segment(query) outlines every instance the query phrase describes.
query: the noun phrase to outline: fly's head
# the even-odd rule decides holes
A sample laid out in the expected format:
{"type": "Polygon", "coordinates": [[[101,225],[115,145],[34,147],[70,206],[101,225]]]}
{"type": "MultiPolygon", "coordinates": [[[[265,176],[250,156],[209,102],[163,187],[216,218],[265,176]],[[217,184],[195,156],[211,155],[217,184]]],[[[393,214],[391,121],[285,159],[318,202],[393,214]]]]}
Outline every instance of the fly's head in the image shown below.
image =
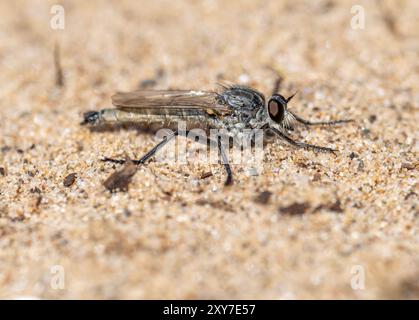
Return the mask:
{"type": "Polygon", "coordinates": [[[282,130],[292,128],[292,123],[294,118],[290,112],[288,112],[287,107],[288,102],[296,95],[294,94],[287,98],[286,98],[279,94],[273,94],[269,100],[267,105],[268,125],[282,131],[282,130]]]}

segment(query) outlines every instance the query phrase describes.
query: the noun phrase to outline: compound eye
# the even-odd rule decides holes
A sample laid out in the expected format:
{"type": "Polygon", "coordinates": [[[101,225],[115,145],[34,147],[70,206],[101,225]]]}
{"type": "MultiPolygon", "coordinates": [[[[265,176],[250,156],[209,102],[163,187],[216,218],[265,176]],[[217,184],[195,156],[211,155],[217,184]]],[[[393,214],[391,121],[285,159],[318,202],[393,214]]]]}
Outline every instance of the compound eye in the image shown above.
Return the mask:
{"type": "Polygon", "coordinates": [[[281,123],[283,121],[284,115],[284,108],[277,100],[273,99],[271,99],[268,104],[268,112],[271,119],[277,123],[281,123]]]}

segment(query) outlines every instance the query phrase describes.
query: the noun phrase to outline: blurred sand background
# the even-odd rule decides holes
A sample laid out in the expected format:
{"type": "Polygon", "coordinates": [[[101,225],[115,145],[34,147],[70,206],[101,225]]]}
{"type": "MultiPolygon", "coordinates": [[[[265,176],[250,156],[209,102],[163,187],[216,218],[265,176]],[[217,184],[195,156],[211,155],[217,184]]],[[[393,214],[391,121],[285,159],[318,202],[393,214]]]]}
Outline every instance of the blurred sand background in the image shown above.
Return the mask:
{"type": "Polygon", "coordinates": [[[65,29],[56,31],[50,27],[52,1],[0,1],[0,9],[0,201],[0,298],[69,298],[263,298],[267,299],[326,298],[419,298],[418,171],[419,1],[60,1],[65,10],[65,29]],[[286,96],[300,90],[289,107],[302,116],[313,119],[355,118],[356,123],[328,129],[300,127],[293,135],[300,140],[339,149],[337,156],[295,149],[279,141],[265,148],[264,173],[250,177],[242,166],[234,164],[235,185],[225,188],[223,166],[202,164],[181,165],[152,162],[138,169],[127,192],[109,194],[102,182],[119,167],[98,160],[105,156],[138,158],[156,143],[153,136],[132,129],[94,132],[78,125],[83,112],[111,106],[110,97],[115,91],[129,91],[147,85],[157,88],[213,89],[219,79],[251,85],[269,95],[278,72],[284,79],[280,92],[286,96]],[[365,11],[365,29],[351,29],[352,6],[359,4],[365,11]],[[54,45],[58,45],[64,86],[55,84],[54,45]],[[362,273],[366,276],[364,290],[353,290],[351,283],[362,284],[362,273]],[[57,288],[57,275],[65,274],[63,289],[57,288]],[[261,193],[272,195],[267,203],[259,203],[261,193]],[[200,179],[209,170],[214,175],[200,179]],[[73,184],[71,179],[66,176],[76,173],[73,184]]]}

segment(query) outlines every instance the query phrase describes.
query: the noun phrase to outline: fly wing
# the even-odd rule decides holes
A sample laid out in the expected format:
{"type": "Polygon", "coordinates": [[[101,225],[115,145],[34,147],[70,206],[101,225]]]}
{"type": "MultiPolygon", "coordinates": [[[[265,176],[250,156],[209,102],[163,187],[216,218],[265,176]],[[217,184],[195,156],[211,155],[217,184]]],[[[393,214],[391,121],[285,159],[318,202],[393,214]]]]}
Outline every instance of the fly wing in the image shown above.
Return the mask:
{"type": "Polygon", "coordinates": [[[140,90],[136,91],[123,93],[121,92],[112,96],[112,104],[119,109],[135,111],[140,111],[140,109],[181,109],[185,111],[188,109],[197,111],[196,109],[204,111],[209,114],[214,114],[225,115],[230,113],[231,111],[229,107],[219,103],[217,97],[217,93],[213,92],[205,91],[179,90],[140,90]]]}

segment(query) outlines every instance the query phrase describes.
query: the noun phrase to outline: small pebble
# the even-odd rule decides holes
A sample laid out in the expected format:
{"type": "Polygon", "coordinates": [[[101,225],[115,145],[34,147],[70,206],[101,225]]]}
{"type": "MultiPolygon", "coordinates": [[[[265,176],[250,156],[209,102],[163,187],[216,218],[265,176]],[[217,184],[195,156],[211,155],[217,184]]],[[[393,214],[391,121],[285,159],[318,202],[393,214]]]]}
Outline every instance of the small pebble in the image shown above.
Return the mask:
{"type": "Polygon", "coordinates": [[[349,157],[352,161],[353,159],[358,157],[358,155],[356,153],[352,152],[351,153],[349,156],[349,157]]]}
{"type": "Polygon", "coordinates": [[[125,208],[123,211],[123,212],[125,216],[125,217],[129,217],[133,214],[132,213],[129,209],[125,208]]]}
{"type": "Polygon", "coordinates": [[[310,207],[309,203],[305,202],[301,203],[296,202],[286,207],[283,207],[279,208],[279,210],[282,214],[283,213],[291,215],[300,215],[305,213],[310,207]]]}
{"type": "Polygon", "coordinates": [[[401,169],[404,169],[411,170],[415,169],[415,166],[411,163],[402,163],[401,165],[401,169]]]}
{"type": "Polygon", "coordinates": [[[33,187],[35,188],[31,188],[30,191],[32,193],[36,193],[41,194],[41,190],[37,187],[33,187]]]}
{"type": "Polygon", "coordinates": [[[370,123],[374,123],[377,119],[377,116],[375,115],[370,115],[368,119],[370,123]]]}
{"type": "Polygon", "coordinates": [[[362,171],[364,169],[365,165],[364,166],[364,161],[360,159],[359,161],[357,170],[360,171],[362,171]]]}
{"type": "Polygon", "coordinates": [[[64,178],[63,184],[65,187],[69,187],[74,184],[74,183],[76,179],[77,175],[76,173],[72,173],[68,175],[64,178]]]}
{"type": "Polygon", "coordinates": [[[369,130],[371,129],[363,128],[361,132],[361,133],[364,138],[368,138],[370,134],[371,131],[369,130]]]}
{"type": "Polygon", "coordinates": [[[255,197],[254,201],[257,203],[265,205],[266,204],[268,204],[270,199],[272,195],[272,192],[268,191],[264,191],[260,193],[259,194],[259,195],[255,197]]]}
{"type": "Polygon", "coordinates": [[[313,176],[312,181],[320,181],[321,179],[321,174],[318,172],[316,172],[313,176]]]}
{"type": "Polygon", "coordinates": [[[121,170],[115,172],[110,176],[108,178],[104,183],[104,185],[109,191],[113,192],[122,191],[126,191],[128,190],[128,186],[137,170],[137,166],[132,162],[128,161],[121,170]]]}
{"type": "Polygon", "coordinates": [[[337,200],[337,201],[329,206],[328,207],[329,210],[340,213],[344,212],[343,211],[343,207],[342,209],[340,200],[337,200]]]}
{"type": "Polygon", "coordinates": [[[214,174],[210,171],[208,172],[206,172],[201,175],[200,179],[202,180],[212,176],[214,174]]]}

